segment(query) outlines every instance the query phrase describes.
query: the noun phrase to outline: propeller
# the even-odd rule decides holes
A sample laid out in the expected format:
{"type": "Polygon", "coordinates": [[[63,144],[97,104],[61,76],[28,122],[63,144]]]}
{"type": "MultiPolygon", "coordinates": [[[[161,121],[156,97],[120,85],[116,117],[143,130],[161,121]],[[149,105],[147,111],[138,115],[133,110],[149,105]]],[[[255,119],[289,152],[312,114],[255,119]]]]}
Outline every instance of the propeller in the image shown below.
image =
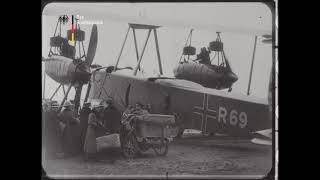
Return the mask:
{"type": "MultiPolygon", "coordinates": [[[[92,27],[91,34],[88,47],[87,54],[85,61],[87,68],[88,69],[93,68],[97,68],[102,66],[95,64],[91,65],[94,59],[96,51],[97,46],[98,34],[97,26],[95,23],[92,27]]],[[[75,99],[74,97],[75,103],[75,108],[77,111],[80,104],[80,101],[82,89],[82,84],[78,87],[74,87],[76,88],[75,99]]],[[[88,85],[86,94],[85,98],[84,103],[87,101],[91,86],[90,82],[88,82],[88,85]]]]}
{"type": "Polygon", "coordinates": [[[95,23],[92,28],[89,44],[87,52],[87,55],[85,61],[89,66],[92,64],[96,51],[97,45],[98,35],[97,26],[95,23]]]}

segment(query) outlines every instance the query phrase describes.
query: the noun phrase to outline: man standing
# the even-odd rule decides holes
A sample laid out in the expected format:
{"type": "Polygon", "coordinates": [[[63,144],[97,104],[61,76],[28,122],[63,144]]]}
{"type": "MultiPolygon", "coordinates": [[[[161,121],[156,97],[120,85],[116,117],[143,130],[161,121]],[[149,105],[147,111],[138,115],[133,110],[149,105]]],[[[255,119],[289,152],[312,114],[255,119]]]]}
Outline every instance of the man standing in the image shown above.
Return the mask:
{"type": "Polygon", "coordinates": [[[80,144],[80,133],[79,124],[78,120],[73,117],[72,105],[68,100],[64,105],[65,109],[61,112],[59,116],[61,120],[65,125],[62,138],[63,143],[62,144],[65,155],[69,155],[71,156],[77,154],[80,150],[81,149],[80,144]]]}
{"type": "Polygon", "coordinates": [[[85,156],[85,160],[89,160],[92,159],[96,160],[98,151],[97,149],[97,145],[96,138],[98,137],[97,132],[97,131],[99,128],[99,121],[97,115],[99,115],[99,114],[101,110],[101,106],[99,105],[94,105],[90,114],[89,115],[88,120],[88,124],[85,139],[83,149],[84,147],[85,156]]]}
{"type": "Polygon", "coordinates": [[[148,114],[150,113],[146,110],[144,108],[143,110],[143,105],[139,102],[138,101],[135,105],[135,108],[133,114],[141,115],[148,114]]]}
{"type": "Polygon", "coordinates": [[[51,102],[50,102],[47,107],[47,111],[45,112],[44,123],[44,143],[46,151],[46,155],[49,157],[52,157],[58,153],[59,149],[59,126],[57,118],[57,111],[59,106],[57,102],[55,101],[51,102]]]}
{"type": "MultiPolygon", "coordinates": [[[[88,120],[89,114],[93,111],[90,109],[91,103],[89,102],[85,102],[87,103],[84,103],[83,107],[80,112],[80,124],[81,140],[81,148],[82,146],[83,147],[86,134],[86,132],[88,124],[88,120]]],[[[82,148],[80,149],[84,150],[82,148]]]]}
{"type": "Polygon", "coordinates": [[[105,126],[108,130],[110,134],[117,133],[119,133],[120,123],[121,118],[121,114],[119,110],[114,106],[113,101],[112,99],[108,99],[106,102],[106,107],[104,108],[104,112],[103,116],[105,121],[104,124],[105,126]]]}

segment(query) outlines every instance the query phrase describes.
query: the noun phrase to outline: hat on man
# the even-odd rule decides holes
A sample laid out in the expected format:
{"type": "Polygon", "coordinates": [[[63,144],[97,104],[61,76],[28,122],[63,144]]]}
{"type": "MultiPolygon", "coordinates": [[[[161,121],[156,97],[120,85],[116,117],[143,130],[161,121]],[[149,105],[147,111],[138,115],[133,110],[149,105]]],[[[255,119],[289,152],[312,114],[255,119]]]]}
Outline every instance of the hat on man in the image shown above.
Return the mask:
{"type": "Polygon", "coordinates": [[[91,104],[91,102],[86,102],[82,105],[85,106],[90,106],[91,104]]]}
{"type": "Polygon", "coordinates": [[[143,107],[143,104],[139,102],[136,102],[136,106],[139,105],[137,106],[143,107]]]}
{"type": "Polygon", "coordinates": [[[55,108],[59,107],[59,105],[57,101],[53,101],[51,104],[52,109],[53,108],[55,108]]]}
{"type": "Polygon", "coordinates": [[[113,104],[113,100],[110,98],[106,100],[106,103],[109,104],[113,104]]]}
{"type": "Polygon", "coordinates": [[[102,101],[99,103],[99,107],[107,107],[108,105],[109,104],[105,101],[102,101]]]}
{"type": "Polygon", "coordinates": [[[64,103],[64,107],[67,107],[72,106],[72,103],[68,101],[64,103]]]}

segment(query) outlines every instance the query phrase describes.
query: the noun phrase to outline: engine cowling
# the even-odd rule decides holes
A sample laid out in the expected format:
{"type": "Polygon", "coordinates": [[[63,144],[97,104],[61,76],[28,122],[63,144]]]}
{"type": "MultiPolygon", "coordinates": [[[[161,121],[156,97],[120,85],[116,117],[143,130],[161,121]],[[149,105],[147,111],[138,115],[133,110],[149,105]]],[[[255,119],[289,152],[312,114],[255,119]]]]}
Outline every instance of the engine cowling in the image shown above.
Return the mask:
{"type": "Polygon", "coordinates": [[[90,79],[90,75],[91,75],[89,66],[84,62],[80,60],[72,60],[72,59],[61,56],[52,56],[47,59],[45,63],[45,71],[47,75],[57,82],[63,84],[67,84],[77,82],[82,84],[86,84],[90,79]]]}
{"type": "Polygon", "coordinates": [[[225,67],[221,66],[211,65],[190,62],[188,63],[183,63],[178,65],[174,70],[174,74],[177,79],[183,79],[198,83],[204,86],[209,88],[222,89],[230,88],[234,82],[235,82],[239,79],[238,78],[233,72],[229,71],[227,71],[225,67]]]}

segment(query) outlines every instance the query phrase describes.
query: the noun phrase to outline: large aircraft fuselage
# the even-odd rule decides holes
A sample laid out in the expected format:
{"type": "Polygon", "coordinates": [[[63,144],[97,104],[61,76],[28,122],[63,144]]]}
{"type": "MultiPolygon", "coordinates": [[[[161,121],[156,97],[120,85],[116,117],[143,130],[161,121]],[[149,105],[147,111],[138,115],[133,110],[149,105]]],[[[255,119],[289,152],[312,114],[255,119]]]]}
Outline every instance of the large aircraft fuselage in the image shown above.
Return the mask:
{"type": "Polygon", "coordinates": [[[133,106],[137,101],[145,105],[151,104],[151,113],[158,114],[178,114],[184,124],[184,128],[188,128],[200,130],[204,132],[212,132],[223,133],[233,135],[248,135],[256,131],[271,128],[270,113],[268,109],[268,105],[267,100],[254,99],[250,97],[242,96],[239,97],[227,92],[206,88],[190,81],[175,79],[157,79],[153,81],[132,76],[122,75],[117,72],[109,74],[105,72],[95,72],[92,76],[92,84],[89,99],[102,99],[113,98],[116,107],[122,112],[129,106],[133,106]]]}

